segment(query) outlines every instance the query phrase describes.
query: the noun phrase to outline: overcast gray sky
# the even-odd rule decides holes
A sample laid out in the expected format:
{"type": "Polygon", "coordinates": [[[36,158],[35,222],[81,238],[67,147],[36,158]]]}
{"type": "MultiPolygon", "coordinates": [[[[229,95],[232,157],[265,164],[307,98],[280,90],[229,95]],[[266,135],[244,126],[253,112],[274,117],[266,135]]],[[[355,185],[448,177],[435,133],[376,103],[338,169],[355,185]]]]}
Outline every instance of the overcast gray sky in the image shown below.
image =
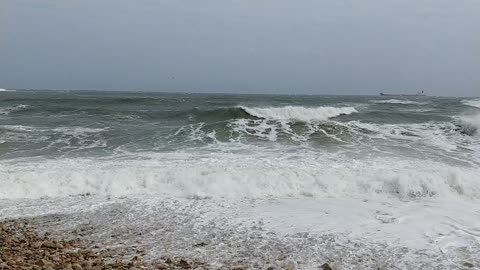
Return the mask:
{"type": "Polygon", "coordinates": [[[338,94],[375,94],[380,91],[415,92],[419,89],[427,89],[431,95],[480,95],[480,0],[300,0],[80,0],[0,0],[0,88],[100,89],[117,90],[131,90],[136,89],[164,91],[338,94]]]}

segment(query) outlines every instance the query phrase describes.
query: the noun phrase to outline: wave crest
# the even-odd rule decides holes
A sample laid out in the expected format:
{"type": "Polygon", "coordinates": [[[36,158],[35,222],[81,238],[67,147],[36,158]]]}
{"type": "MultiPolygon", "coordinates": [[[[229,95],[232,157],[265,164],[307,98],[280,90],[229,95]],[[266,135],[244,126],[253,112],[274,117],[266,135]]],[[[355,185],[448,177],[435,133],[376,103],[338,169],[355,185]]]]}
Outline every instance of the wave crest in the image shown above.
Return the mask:
{"type": "Polygon", "coordinates": [[[249,114],[255,117],[262,118],[270,120],[293,120],[305,122],[320,121],[324,121],[330,118],[336,117],[342,115],[346,115],[358,112],[354,107],[319,107],[313,108],[298,106],[272,107],[258,108],[260,107],[251,107],[241,106],[242,109],[249,114]]]}
{"type": "Polygon", "coordinates": [[[476,99],[474,100],[463,100],[462,103],[469,106],[474,107],[480,108],[480,99],[476,99]]]}
{"type": "Polygon", "coordinates": [[[478,134],[480,129],[480,114],[476,115],[459,117],[462,123],[462,132],[464,133],[472,136],[478,134]]]}

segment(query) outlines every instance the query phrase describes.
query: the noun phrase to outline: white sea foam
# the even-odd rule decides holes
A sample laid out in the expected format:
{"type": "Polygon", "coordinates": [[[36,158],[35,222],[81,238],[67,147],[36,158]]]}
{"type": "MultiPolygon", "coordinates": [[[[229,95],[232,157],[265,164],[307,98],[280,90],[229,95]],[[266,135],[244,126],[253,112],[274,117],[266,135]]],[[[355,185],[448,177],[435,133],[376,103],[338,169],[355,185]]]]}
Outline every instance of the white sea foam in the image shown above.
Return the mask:
{"type": "Polygon", "coordinates": [[[374,103],[385,104],[396,104],[413,105],[423,105],[428,104],[424,102],[420,102],[408,100],[388,99],[389,100],[376,100],[370,101],[374,103]]]}
{"type": "MultiPolygon", "coordinates": [[[[233,246],[246,246],[240,242],[244,233],[236,229],[247,224],[265,224],[264,228],[277,233],[284,240],[284,235],[311,232],[301,240],[327,234],[344,235],[348,241],[335,241],[339,250],[357,251],[358,247],[352,241],[370,245],[368,238],[413,248],[441,250],[442,256],[458,247],[477,246],[480,241],[475,235],[478,218],[474,207],[480,198],[480,169],[476,167],[455,167],[439,162],[412,159],[378,158],[359,160],[343,155],[312,153],[304,152],[301,157],[291,156],[266,149],[257,149],[256,154],[247,155],[222,153],[195,154],[181,153],[144,154],[141,158],[98,159],[24,160],[0,161],[0,177],[2,184],[0,191],[0,216],[40,215],[71,212],[71,219],[82,218],[85,209],[92,213],[88,220],[99,220],[102,235],[113,235],[104,231],[104,226],[110,218],[118,219],[118,207],[124,207],[134,219],[127,224],[134,230],[144,230],[146,226],[158,231],[158,226],[180,226],[175,223],[179,216],[196,224],[187,228],[196,228],[201,224],[217,224],[222,231],[228,231],[233,246]],[[100,207],[94,196],[79,199],[68,196],[87,194],[114,197],[100,207]],[[54,197],[46,200],[15,200],[11,207],[5,206],[7,199],[41,198],[54,197]],[[116,207],[112,212],[104,212],[106,204],[116,207]],[[19,205],[19,202],[31,202],[37,206],[19,205]],[[211,200],[184,200],[188,198],[206,198],[211,200]],[[140,205],[147,201],[149,206],[140,205]]],[[[300,258],[325,256],[324,247],[318,256],[305,252],[306,241],[296,244],[288,244],[289,251],[295,250],[300,258]]],[[[147,230],[141,233],[150,237],[142,243],[152,243],[152,250],[164,241],[147,230]]],[[[190,245],[211,237],[205,235],[186,242],[190,245]]],[[[191,233],[196,236],[212,232],[212,228],[191,233]]],[[[321,239],[311,244],[323,248],[326,241],[321,239]]],[[[188,237],[182,229],[182,237],[188,237]]],[[[121,241],[128,241],[127,235],[121,241]]]]}
{"type": "Polygon", "coordinates": [[[468,100],[463,100],[462,102],[466,105],[474,107],[480,108],[480,99],[470,99],[468,100]]]}
{"type": "Polygon", "coordinates": [[[308,122],[317,121],[324,121],[337,116],[342,115],[355,113],[358,111],[353,107],[311,107],[295,106],[273,107],[251,107],[241,106],[241,108],[251,115],[257,117],[272,120],[292,120],[308,122]]]}
{"type": "MultiPolygon", "coordinates": [[[[384,139],[388,140],[390,146],[398,144],[400,145],[405,144],[405,146],[419,150],[419,147],[427,147],[426,151],[430,151],[436,149],[449,152],[457,150],[459,147],[472,150],[480,149],[478,140],[469,136],[464,135],[454,123],[448,122],[431,122],[411,124],[381,124],[365,123],[357,121],[352,121],[344,124],[356,131],[367,130],[373,132],[365,134],[365,132],[359,133],[359,137],[363,135],[375,139],[384,139]]],[[[470,152],[459,151],[464,154],[470,154],[470,152]]]]}
{"type": "MultiPolygon", "coordinates": [[[[278,137],[278,132],[283,128],[278,122],[270,123],[266,120],[262,119],[258,120],[238,119],[230,122],[228,126],[233,132],[239,135],[238,137],[230,137],[234,141],[238,141],[242,139],[243,135],[247,135],[254,136],[258,138],[266,139],[270,141],[276,141],[278,137]]],[[[286,129],[283,131],[287,131],[286,129]]]]}
{"type": "Polygon", "coordinates": [[[459,168],[431,161],[424,161],[387,158],[374,158],[367,160],[349,160],[341,155],[322,155],[318,153],[305,153],[301,158],[285,155],[280,156],[259,149],[259,155],[221,154],[211,153],[205,156],[193,154],[155,154],[142,160],[134,159],[105,160],[73,159],[51,160],[24,162],[15,161],[10,163],[3,161],[0,167],[0,177],[2,184],[0,199],[29,198],[38,198],[44,196],[60,197],[87,193],[118,196],[139,193],[154,193],[187,196],[239,198],[243,197],[260,198],[268,197],[305,196],[322,197],[326,196],[343,197],[359,197],[390,196],[405,199],[431,196],[440,198],[455,197],[480,198],[480,170],[476,168],[459,168]]]}
{"type": "Polygon", "coordinates": [[[302,145],[308,147],[311,143],[331,141],[335,141],[354,149],[360,147],[373,152],[380,146],[385,145],[389,150],[401,155],[405,147],[415,150],[404,153],[412,153],[416,151],[423,151],[424,153],[451,156],[444,152],[455,153],[455,158],[461,158],[465,163],[478,162],[469,158],[480,149],[480,141],[476,138],[468,135],[478,135],[478,119],[474,117],[465,117],[457,121],[416,123],[404,124],[379,124],[356,121],[344,122],[333,121],[325,122],[317,122],[293,123],[288,120],[279,120],[275,121],[264,119],[236,119],[228,121],[226,127],[230,134],[222,134],[218,139],[216,131],[205,127],[203,123],[185,126],[178,129],[169,139],[186,138],[192,142],[199,142],[207,144],[211,147],[217,146],[218,150],[228,147],[228,143],[237,143],[251,145],[253,139],[282,143],[279,147],[285,147],[284,142],[288,141],[293,142],[298,146],[302,145]]]}
{"type": "Polygon", "coordinates": [[[89,233],[83,236],[83,240],[93,243],[106,243],[120,250],[124,249],[126,257],[130,255],[131,246],[140,246],[147,251],[146,260],[154,260],[167,255],[179,255],[201,261],[208,261],[210,265],[223,265],[227,262],[240,261],[250,269],[265,269],[274,265],[281,269],[287,269],[294,265],[296,269],[319,269],[323,263],[328,262],[336,269],[417,269],[419,264],[424,269],[461,269],[465,262],[471,262],[477,265],[480,248],[478,232],[478,206],[475,200],[418,200],[412,201],[342,198],[295,198],[246,200],[198,199],[183,199],[167,196],[140,196],[113,197],[88,196],[35,200],[0,200],[0,218],[40,217],[42,222],[36,222],[37,230],[52,232],[52,236],[63,237],[88,225],[89,233]],[[194,243],[205,243],[200,248],[194,243]]]}

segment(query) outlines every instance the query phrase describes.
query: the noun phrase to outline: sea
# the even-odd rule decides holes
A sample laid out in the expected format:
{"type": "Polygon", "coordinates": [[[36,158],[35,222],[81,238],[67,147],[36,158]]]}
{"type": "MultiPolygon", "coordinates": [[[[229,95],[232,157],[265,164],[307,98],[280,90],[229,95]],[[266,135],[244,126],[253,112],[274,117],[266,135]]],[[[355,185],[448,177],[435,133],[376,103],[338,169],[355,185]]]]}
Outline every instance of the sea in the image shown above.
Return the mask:
{"type": "Polygon", "coordinates": [[[480,266],[480,98],[412,96],[405,97],[310,95],[259,95],[84,91],[17,90],[0,92],[0,219],[66,217],[60,222],[48,224],[58,232],[66,232],[83,224],[90,225],[92,239],[104,245],[130,247],[135,244],[144,247],[150,260],[167,255],[185,257],[208,262],[219,269],[227,262],[243,263],[253,270],[271,266],[316,269],[326,262],[339,269],[462,269],[480,266]]]}

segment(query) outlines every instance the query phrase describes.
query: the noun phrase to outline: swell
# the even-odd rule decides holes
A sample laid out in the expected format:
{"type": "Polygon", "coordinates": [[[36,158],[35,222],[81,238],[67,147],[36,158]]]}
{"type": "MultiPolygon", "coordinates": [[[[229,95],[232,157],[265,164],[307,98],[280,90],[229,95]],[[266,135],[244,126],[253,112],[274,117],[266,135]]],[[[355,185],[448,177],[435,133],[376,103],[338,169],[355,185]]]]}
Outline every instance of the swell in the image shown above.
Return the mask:
{"type": "Polygon", "coordinates": [[[167,120],[194,121],[200,122],[223,121],[234,119],[263,119],[279,121],[297,121],[302,122],[323,121],[342,116],[342,120],[356,120],[389,123],[423,122],[430,121],[444,121],[451,116],[450,111],[441,111],[447,106],[453,106],[460,105],[466,108],[476,106],[479,100],[466,100],[454,103],[440,103],[427,110],[418,106],[403,106],[408,109],[391,108],[390,105],[419,105],[421,102],[402,100],[371,100],[365,104],[350,106],[331,105],[325,106],[257,106],[244,105],[238,106],[227,104],[221,106],[221,102],[175,96],[150,97],[122,96],[117,97],[105,96],[79,96],[39,98],[32,94],[32,97],[18,98],[1,98],[0,103],[0,114],[13,116],[34,114],[43,116],[68,115],[103,116],[112,118],[110,120],[123,119],[167,120]],[[207,106],[212,103],[212,107],[207,106]],[[17,106],[26,106],[21,108],[17,106]]]}

